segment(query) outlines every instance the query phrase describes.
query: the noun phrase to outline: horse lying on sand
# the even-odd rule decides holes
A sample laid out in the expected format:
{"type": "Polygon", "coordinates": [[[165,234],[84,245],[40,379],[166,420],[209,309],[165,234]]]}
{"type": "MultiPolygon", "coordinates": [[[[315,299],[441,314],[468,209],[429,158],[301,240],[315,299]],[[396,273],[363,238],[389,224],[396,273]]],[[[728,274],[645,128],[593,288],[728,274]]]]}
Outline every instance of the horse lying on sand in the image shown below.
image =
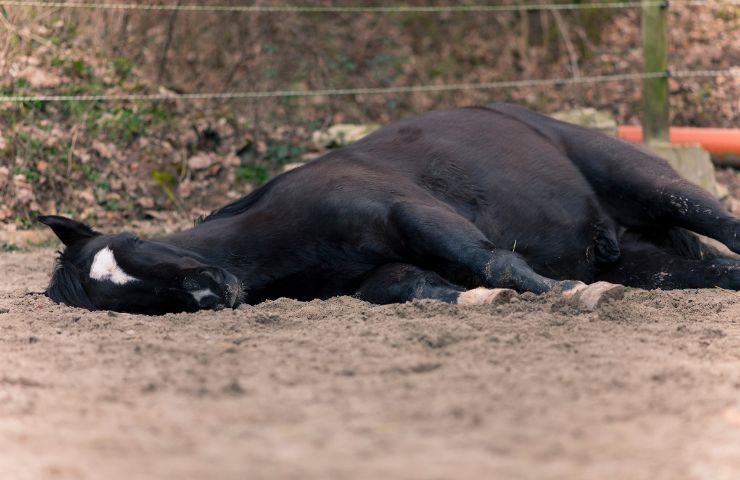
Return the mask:
{"type": "Polygon", "coordinates": [[[41,216],[38,220],[52,228],[64,245],[46,293],[53,301],[89,309],[105,309],[152,314],[229,307],[281,297],[305,300],[350,294],[373,303],[403,302],[415,299],[435,299],[452,303],[489,303],[508,296],[513,290],[541,293],[556,289],[591,306],[601,299],[621,293],[622,285],[652,289],[719,287],[740,290],[740,262],[702,243],[693,232],[719,240],[734,252],[740,253],[740,220],[732,216],[708,193],[678,176],[666,162],[636,146],[582,127],[564,123],[508,103],[432,112],[392,124],[304,166],[281,175],[250,194],[218,210],[191,229],[159,238],[141,239],[129,233],[102,234],[81,223],[58,216],[41,216]]]}

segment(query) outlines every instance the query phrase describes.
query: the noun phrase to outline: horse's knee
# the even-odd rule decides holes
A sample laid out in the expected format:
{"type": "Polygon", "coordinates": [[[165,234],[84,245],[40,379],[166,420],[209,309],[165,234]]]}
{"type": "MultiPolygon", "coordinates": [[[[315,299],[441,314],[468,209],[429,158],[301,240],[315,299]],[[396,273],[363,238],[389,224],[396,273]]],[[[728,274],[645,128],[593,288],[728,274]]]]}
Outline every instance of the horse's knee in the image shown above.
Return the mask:
{"type": "Polygon", "coordinates": [[[495,250],[491,255],[484,267],[483,275],[489,287],[496,288],[510,288],[522,291],[528,291],[539,294],[544,293],[558,286],[558,281],[544,277],[536,273],[521,256],[515,253],[504,250],[495,250]]]}
{"type": "Polygon", "coordinates": [[[594,248],[596,261],[602,263],[612,263],[618,260],[621,254],[617,233],[614,228],[597,226],[594,233],[594,248]]]}

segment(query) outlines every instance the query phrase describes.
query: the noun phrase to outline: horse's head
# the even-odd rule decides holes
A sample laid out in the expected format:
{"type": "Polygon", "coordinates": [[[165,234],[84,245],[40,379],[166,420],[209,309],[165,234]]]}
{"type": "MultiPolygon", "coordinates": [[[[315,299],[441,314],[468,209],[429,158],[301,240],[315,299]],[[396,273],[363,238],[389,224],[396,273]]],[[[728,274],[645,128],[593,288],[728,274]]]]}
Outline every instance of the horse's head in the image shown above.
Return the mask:
{"type": "Polygon", "coordinates": [[[189,250],[153,240],[143,240],[130,233],[102,234],[79,222],[59,216],[40,216],[39,221],[50,227],[66,247],[59,257],[46,294],[54,302],[95,310],[104,309],[136,313],[154,314],[234,307],[243,300],[242,286],[236,277],[222,268],[207,264],[203,258],[189,250]]]}

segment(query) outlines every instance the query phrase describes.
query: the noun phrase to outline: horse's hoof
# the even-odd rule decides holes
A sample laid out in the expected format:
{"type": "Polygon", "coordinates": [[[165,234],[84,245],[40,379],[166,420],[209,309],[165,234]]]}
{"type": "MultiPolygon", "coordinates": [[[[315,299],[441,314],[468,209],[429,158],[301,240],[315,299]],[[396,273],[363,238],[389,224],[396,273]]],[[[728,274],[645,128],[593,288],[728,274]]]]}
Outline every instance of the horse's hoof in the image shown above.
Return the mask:
{"type": "Polygon", "coordinates": [[[626,288],[622,285],[601,281],[588,285],[581,283],[563,292],[563,296],[568,299],[571,299],[584,309],[592,311],[607,301],[622,299],[626,288]]]}
{"type": "Polygon", "coordinates": [[[480,287],[463,292],[460,294],[457,300],[457,305],[473,305],[496,304],[507,303],[518,294],[512,289],[499,288],[491,289],[480,287]]]}

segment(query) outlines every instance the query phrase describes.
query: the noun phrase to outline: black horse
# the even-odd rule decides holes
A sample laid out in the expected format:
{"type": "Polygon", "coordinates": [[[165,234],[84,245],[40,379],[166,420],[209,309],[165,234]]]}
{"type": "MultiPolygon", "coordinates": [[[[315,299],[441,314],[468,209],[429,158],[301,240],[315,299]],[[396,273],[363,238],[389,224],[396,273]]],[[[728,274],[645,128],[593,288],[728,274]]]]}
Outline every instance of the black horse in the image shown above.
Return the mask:
{"type": "Polygon", "coordinates": [[[141,239],[129,233],[101,234],[81,223],[55,215],[39,217],[65,244],[46,294],[54,301],[80,307],[156,314],[250,304],[282,296],[304,300],[349,294],[379,304],[427,298],[456,303],[488,303],[507,289],[540,293],[557,288],[568,294],[596,290],[596,297],[615,288],[600,281],[644,288],[740,288],[740,260],[725,257],[701,242],[693,232],[711,237],[740,253],[740,223],[706,192],[679,177],[667,163],[637,146],[506,103],[433,112],[392,124],[347,147],[331,151],[318,160],[279,176],[245,197],[215,211],[192,229],[159,238],[141,239]]]}

